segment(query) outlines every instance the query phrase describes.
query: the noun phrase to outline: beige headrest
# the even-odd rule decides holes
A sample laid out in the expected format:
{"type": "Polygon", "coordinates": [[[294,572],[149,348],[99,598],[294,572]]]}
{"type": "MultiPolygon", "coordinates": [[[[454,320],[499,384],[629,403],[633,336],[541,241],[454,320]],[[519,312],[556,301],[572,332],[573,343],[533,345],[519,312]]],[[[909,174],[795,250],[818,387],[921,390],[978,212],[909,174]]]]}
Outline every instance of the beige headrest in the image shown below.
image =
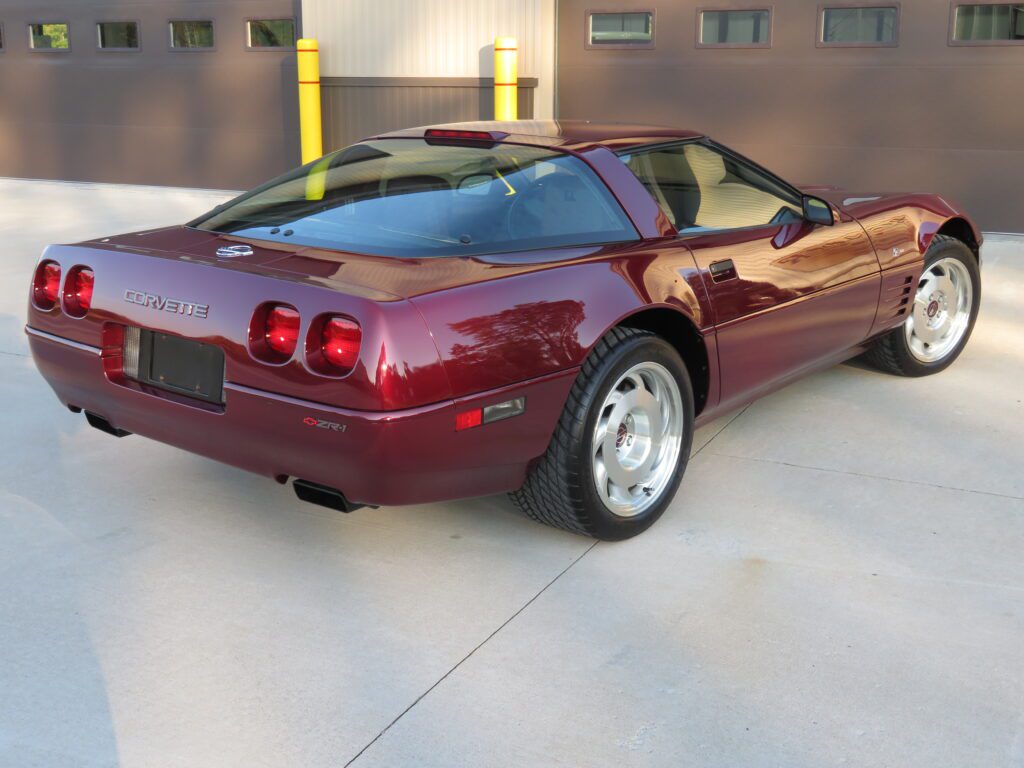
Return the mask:
{"type": "Polygon", "coordinates": [[[684,147],[685,156],[696,179],[699,187],[704,188],[722,183],[726,177],[726,170],[723,156],[704,147],[694,144],[690,144],[684,147]]]}

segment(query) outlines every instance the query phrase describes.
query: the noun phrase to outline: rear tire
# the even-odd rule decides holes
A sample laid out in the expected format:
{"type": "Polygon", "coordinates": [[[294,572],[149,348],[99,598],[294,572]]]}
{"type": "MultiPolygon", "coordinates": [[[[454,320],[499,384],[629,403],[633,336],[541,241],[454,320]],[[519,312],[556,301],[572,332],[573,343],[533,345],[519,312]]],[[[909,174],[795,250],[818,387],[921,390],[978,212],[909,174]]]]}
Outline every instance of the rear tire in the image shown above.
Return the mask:
{"type": "Polygon", "coordinates": [[[604,540],[621,540],[637,535],[652,525],[662,514],[676,492],[688,460],[693,435],[694,399],[687,370],[677,351],[663,339],[647,331],[622,327],[610,330],[594,347],[578,374],[545,455],[532,467],[523,486],[510,497],[529,517],[549,525],[604,540]]]}
{"type": "Polygon", "coordinates": [[[905,322],[877,340],[863,357],[880,370],[899,375],[916,377],[938,373],[953,363],[961,353],[972,333],[980,305],[981,283],[977,260],[963,241],[944,235],[935,235],[925,257],[925,265],[917,287],[910,313],[905,322]]]}

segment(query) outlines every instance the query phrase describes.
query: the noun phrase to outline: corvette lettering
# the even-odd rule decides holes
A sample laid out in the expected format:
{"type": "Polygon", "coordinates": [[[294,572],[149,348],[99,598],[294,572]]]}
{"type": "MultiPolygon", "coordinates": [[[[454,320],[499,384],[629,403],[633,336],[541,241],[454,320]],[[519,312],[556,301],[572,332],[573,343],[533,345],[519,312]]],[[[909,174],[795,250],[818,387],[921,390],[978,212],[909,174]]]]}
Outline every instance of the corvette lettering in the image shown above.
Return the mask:
{"type": "Polygon", "coordinates": [[[178,299],[172,299],[157,295],[133,290],[125,290],[124,300],[131,303],[161,311],[204,319],[208,318],[209,310],[209,305],[186,301],[178,299]]]}

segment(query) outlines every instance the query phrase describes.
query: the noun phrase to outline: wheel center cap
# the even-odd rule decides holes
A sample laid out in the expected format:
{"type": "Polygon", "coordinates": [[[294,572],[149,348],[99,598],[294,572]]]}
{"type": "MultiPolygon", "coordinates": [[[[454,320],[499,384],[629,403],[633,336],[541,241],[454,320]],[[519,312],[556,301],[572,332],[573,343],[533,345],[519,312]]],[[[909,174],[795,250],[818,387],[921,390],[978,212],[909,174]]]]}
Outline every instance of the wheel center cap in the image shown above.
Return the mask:
{"type": "Polygon", "coordinates": [[[634,440],[633,426],[634,426],[632,417],[628,414],[622,423],[619,424],[616,434],[616,448],[630,447],[634,440]]]}
{"type": "Polygon", "coordinates": [[[928,305],[926,312],[929,318],[934,318],[939,310],[939,302],[933,299],[928,305]]]}

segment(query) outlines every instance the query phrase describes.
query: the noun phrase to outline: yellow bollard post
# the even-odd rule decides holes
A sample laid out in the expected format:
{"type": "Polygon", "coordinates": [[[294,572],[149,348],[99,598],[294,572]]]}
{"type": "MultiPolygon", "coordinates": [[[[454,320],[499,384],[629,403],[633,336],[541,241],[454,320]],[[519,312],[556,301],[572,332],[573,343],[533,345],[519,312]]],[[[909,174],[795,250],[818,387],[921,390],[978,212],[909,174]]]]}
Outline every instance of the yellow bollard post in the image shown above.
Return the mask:
{"type": "Polygon", "coordinates": [[[301,156],[303,165],[323,156],[318,43],[316,39],[298,39],[297,44],[297,57],[301,151],[301,156]]]}
{"type": "Polygon", "coordinates": [[[516,37],[497,37],[494,44],[494,112],[495,120],[502,121],[517,120],[517,83],[518,79],[517,68],[517,58],[518,54],[516,37]]]}

